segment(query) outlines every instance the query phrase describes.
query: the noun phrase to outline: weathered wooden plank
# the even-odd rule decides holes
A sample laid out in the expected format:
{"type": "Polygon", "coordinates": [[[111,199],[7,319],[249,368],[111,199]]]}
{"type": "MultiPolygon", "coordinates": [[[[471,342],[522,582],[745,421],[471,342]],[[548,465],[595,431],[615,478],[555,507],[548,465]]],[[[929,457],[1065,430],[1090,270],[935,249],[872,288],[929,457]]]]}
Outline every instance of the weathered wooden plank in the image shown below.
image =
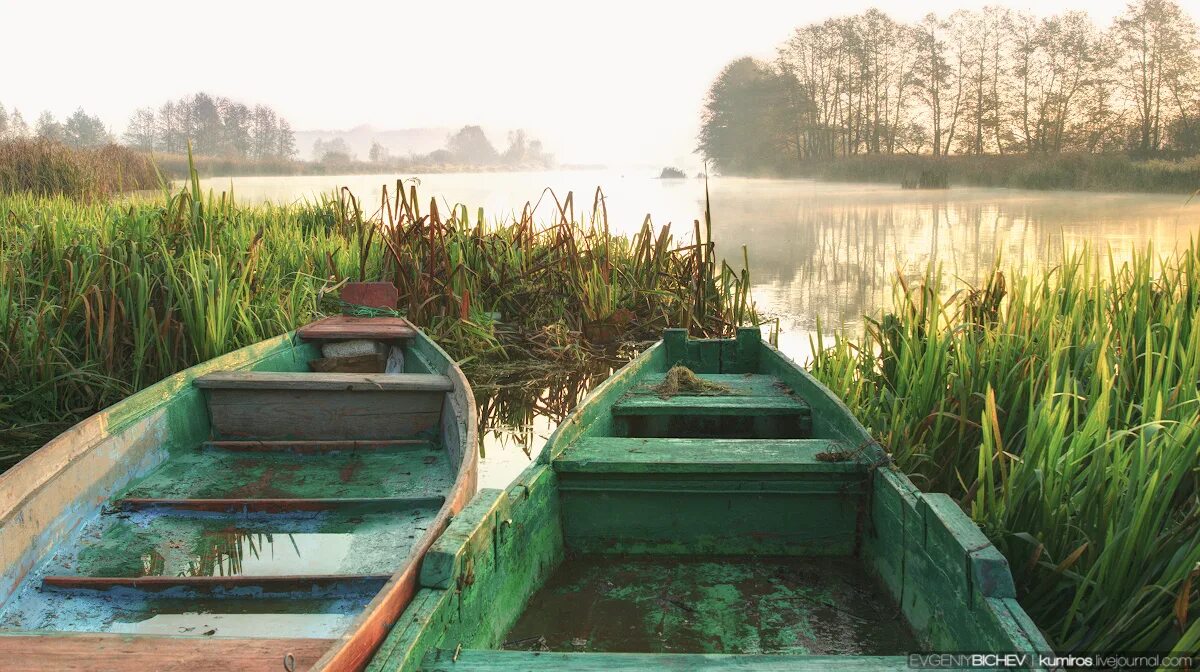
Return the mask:
{"type": "Polygon", "coordinates": [[[841,442],[824,439],[705,439],[601,437],[584,437],[571,446],[552,463],[558,472],[675,474],[694,473],[866,473],[866,464],[856,461],[841,442]],[[827,459],[840,456],[844,459],[827,459]]]}
{"type": "Polygon", "coordinates": [[[307,340],[339,340],[362,339],[389,340],[413,338],[417,332],[414,326],[405,319],[397,317],[356,317],[339,315],[328,317],[300,328],[296,334],[301,338],[307,340]]]}
{"type": "Polygon", "coordinates": [[[660,489],[622,490],[598,487],[591,491],[575,488],[564,473],[560,494],[565,540],[568,551],[587,553],[761,555],[848,555],[854,550],[861,495],[832,491],[832,484],[825,484],[826,492],[725,492],[712,488],[680,490],[671,482],[660,489]]]}
{"type": "Polygon", "coordinates": [[[612,413],[617,416],[638,415],[758,416],[775,415],[789,415],[800,416],[808,414],[808,406],[801,400],[787,396],[688,396],[680,395],[665,399],[651,395],[646,396],[634,395],[623,399],[613,406],[612,413]]]}
{"type": "Polygon", "coordinates": [[[665,354],[665,364],[668,369],[685,361],[687,356],[688,333],[686,329],[676,328],[664,329],[662,341],[665,354]]]}
{"type": "Polygon", "coordinates": [[[290,390],[214,389],[209,391],[209,409],[215,440],[241,440],[245,439],[286,440],[292,439],[343,440],[350,437],[361,440],[380,440],[415,437],[436,431],[440,421],[444,392],[387,391],[346,393],[323,390],[290,390]]]}
{"type": "Polygon", "coordinates": [[[0,660],[4,660],[4,668],[13,672],[112,672],[116,670],[152,670],[164,672],[225,672],[230,669],[248,672],[277,672],[283,669],[285,657],[290,656],[298,672],[310,669],[335,640],[329,639],[261,639],[143,636],[119,634],[87,634],[56,633],[52,635],[0,635],[0,660]]]}
{"type": "Polygon", "coordinates": [[[435,450],[439,449],[435,444],[429,441],[417,439],[396,439],[394,440],[308,440],[277,441],[261,440],[239,441],[209,441],[202,444],[204,449],[234,452],[273,452],[282,451],[300,453],[315,453],[345,451],[378,451],[401,450],[435,450]]]}
{"type": "Polygon", "coordinates": [[[168,576],[114,577],[79,576],[71,575],[53,575],[43,577],[43,585],[51,588],[62,589],[86,589],[103,590],[118,587],[150,591],[159,591],[174,588],[188,588],[204,590],[222,588],[260,587],[277,591],[306,590],[315,585],[365,581],[385,582],[392,574],[314,574],[301,575],[168,576]]]}
{"type": "Polygon", "coordinates": [[[242,389],[257,390],[312,390],[377,392],[381,391],[448,392],[454,389],[451,381],[446,375],[422,373],[332,373],[298,372],[234,371],[220,371],[204,375],[195,380],[195,385],[202,388],[228,390],[242,389]]]}
{"type": "Polygon", "coordinates": [[[349,282],[344,285],[340,292],[340,299],[347,304],[377,308],[389,308],[393,309],[397,306],[399,294],[395,285],[390,282],[349,282]]]}
{"type": "Polygon", "coordinates": [[[365,507],[401,511],[416,508],[437,508],[444,503],[445,497],[407,497],[302,499],[292,498],[224,498],[202,499],[134,498],[125,498],[114,501],[114,508],[121,510],[134,510],[152,508],[160,508],[199,511],[230,512],[264,512],[315,511],[349,507],[365,507]]]}
{"type": "Polygon", "coordinates": [[[471,556],[479,553],[482,547],[494,544],[493,530],[497,523],[497,516],[507,515],[508,497],[505,491],[485,488],[480,490],[467,506],[451,522],[446,529],[430,548],[422,564],[420,583],[423,588],[447,589],[452,587],[456,578],[463,572],[463,565],[471,556]]]}
{"type": "Polygon", "coordinates": [[[832,669],[853,672],[897,672],[910,669],[905,657],[763,655],[709,654],[602,653],[586,652],[577,653],[512,651],[473,649],[469,650],[436,650],[427,656],[421,669],[426,672],[531,672],[570,670],[574,672],[602,672],[660,670],[731,670],[761,672],[821,672],[832,669]]]}

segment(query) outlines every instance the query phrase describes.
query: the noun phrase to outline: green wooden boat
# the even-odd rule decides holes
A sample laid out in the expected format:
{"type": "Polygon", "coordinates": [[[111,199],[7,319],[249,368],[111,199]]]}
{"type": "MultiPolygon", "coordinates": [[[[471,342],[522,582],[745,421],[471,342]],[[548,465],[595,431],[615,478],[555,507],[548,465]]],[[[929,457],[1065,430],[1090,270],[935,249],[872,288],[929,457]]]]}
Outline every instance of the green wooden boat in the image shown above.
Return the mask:
{"type": "Polygon", "coordinates": [[[438,534],[476,491],[475,402],[462,371],[438,346],[402,319],[338,317],[237,351],[179,373],[83,421],[0,476],[0,668],[39,670],[356,670],[366,664],[416,590],[419,561],[438,534]]]}
{"type": "Polygon", "coordinates": [[[833,394],[748,328],[729,340],[692,340],[676,329],[592,392],[555,432],[534,464],[505,490],[483,489],[436,541],[423,562],[419,592],[371,663],[369,670],[475,670],[908,669],[908,653],[922,651],[1048,652],[1047,643],[1016,601],[1008,563],[949,497],[921,492],[888,462],[885,452],[833,394]]]}

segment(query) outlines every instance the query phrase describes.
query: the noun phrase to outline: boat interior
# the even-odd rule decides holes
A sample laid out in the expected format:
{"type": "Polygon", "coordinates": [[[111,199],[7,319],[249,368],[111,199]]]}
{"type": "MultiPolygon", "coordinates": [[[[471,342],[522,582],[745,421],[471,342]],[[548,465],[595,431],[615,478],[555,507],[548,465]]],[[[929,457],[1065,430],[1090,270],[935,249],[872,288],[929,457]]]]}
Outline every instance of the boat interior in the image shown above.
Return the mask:
{"type": "Polygon", "coordinates": [[[373,670],[746,669],[907,669],[907,653],[920,650],[1042,650],[1046,645],[1016,602],[1006,562],[953,501],[943,495],[923,494],[889,464],[886,454],[835,396],[761,339],[758,329],[742,329],[735,339],[689,339],[683,330],[667,330],[664,340],[601,385],[560,425],[535,463],[505,490],[482,489],[425,555],[418,594],[375,657],[373,670]]]}
{"type": "MultiPolygon", "coordinates": [[[[454,491],[474,492],[474,470],[460,474],[473,406],[460,373],[443,353],[401,319],[358,320],[337,317],[302,328],[297,334],[243,349],[163,381],[81,424],[5,475],[0,485],[4,571],[0,590],[0,650],[80,646],[70,633],[112,633],[239,641],[229,652],[231,664],[249,638],[289,638],[293,666],[303,670],[346,633],[353,631],[386,596],[382,590],[445,525],[444,502],[454,491]]],[[[270,670],[282,665],[282,653],[272,650],[270,670]]]]}

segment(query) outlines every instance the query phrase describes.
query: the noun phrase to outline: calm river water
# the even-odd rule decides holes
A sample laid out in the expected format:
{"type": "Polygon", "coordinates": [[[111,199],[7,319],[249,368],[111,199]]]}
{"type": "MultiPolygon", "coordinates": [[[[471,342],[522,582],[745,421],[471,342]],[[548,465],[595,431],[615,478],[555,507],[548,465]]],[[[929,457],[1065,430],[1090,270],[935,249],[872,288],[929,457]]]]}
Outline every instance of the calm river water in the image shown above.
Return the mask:
{"type": "MultiPolygon", "coordinates": [[[[714,178],[709,181],[717,253],[740,269],[742,245],[748,249],[754,296],[760,310],[780,319],[780,347],[795,359],[806,360],[817,324],[858,330],[863,314],[872,314],[887,306],[896,273],[921,274],[929,263],[939,264],[948,277],[967,284],[979,281],[998,259],[1003,267],[1041,268],[1057,263],[1064,250],[1088,244],[1121,260],[1150,243],[1164,253],[1200,233],[1200,198],[1187,203],[1187,196],[1033,191],[969,188],[916,192],[889,186],[772,179],[714,178]]],[[[649,214],[656,225],[671,223],[673,232],[690,240],[693,220],[703,218],[705,193],[702,179],[660,180],[642,169],[625,171],[571,171],[437,174],[420,177],[420,197],[484,208],[489,216],[505,216],[540,198],[548,187],[561,199],[573,191],[578,211],[591,209],[597,186],[603,190],[611,229],[632,234],[649,214]]],[[[293,202],[346,185],[360,198],[368,212],[378,205],[383,183],[395,184],[395,175],[219,178],[201,181],[204,186],[221,192],[232,186],[239,200],[293,202]]],[[[553,428],[553,419],[543,414],[532,417],[532,425],[488,433],[481,469],[481,486],[504,486],[528,461],[521,444],[535,453],[553,428]]],[[[554,213],[553,199],[547,194],[537,212],[548,220],[554,213]]]]}

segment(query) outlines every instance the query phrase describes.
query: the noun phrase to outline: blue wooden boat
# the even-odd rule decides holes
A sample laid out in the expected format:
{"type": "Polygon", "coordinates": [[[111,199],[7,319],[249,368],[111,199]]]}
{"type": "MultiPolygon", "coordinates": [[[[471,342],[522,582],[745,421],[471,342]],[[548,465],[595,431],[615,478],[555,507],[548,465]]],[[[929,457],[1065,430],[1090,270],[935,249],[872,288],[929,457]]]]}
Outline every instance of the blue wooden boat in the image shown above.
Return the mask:
{"type": "Polygon", "coordinates": [[[79,423],[0,476],[0,668],[8,670],[356,670],[364,666],[415,592],[418,565],[429,545],[476,490],[475,402],[462,371],[437,345],[402,319],[338,317],[237,351],[176,374],[79,423]],[[328,356],[357,347],[367,354],[328,356]]]}

